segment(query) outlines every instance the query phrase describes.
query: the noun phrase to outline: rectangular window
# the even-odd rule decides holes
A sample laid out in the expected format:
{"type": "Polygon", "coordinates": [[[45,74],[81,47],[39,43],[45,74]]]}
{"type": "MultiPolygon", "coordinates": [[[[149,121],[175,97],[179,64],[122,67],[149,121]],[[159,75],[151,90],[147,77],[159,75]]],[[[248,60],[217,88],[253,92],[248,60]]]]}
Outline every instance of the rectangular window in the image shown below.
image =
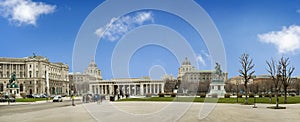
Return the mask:
{"type": "Polygon", "coordinates": [[[32,75],[32,71],[29,71],[29,76],[31,79],[32,75]]]}
{"type": "Polygon", "coordinates": [[[37,74],[40,72],[36,71],[36,77],[40,76],[37,74]]]}
{"type": "Polygon", "coordinates": [[[221,90],[221,88],[222,87],[218,86],[218,90],[221,90]]]}

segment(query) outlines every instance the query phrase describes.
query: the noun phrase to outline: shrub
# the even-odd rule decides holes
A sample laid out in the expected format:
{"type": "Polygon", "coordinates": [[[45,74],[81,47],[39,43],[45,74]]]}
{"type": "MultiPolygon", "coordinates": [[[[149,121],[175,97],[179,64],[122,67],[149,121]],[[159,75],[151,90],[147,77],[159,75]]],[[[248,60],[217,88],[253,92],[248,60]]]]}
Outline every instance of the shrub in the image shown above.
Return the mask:
{"type": "Polygon", "coordinates": [[[272,97],[275,97],[275,94],[272,94],[272,97]]]}
{"type": "Polygon", "coordinates": [[[270,95],[269,94],[265,94],[264,97],[270,97],[270,95]]]}
{"type": "Polygon", "coordinates": [[[243,94],[238,94],[238,98],[242,98],[243,94]]]}
{"type": "Polygon", "coordinates": [[[172,97],[176,97],[177,94],[176,93],[172,93],[171,96],[172,97]]]}
{"type": "Polygon", "coordinates": [[[159,93],[158,96],[160,97],[164,97],[164,93],[159,93]]]}
{"type": "Polygon", "coordinates": [[[26,93],[20,93],[20,95],[24,100],[26,97],[26,93]]]}
{"type": "Polygon", "coordinates": [[[264,95],[260,94],[259,93],[259,97],[262,97],[264,95]]]}
{"type": "Polygon", "coordinates": [[[125,97],[128,98],[129,98],[129,94],[125,94],[125,97]]]}
{"type": "Polygon", "coordinates": [[[213,93],[215,94],[212,94],[212,98],[218,98],[218,94],[217,93],[213,93]]]}
{"type": "Polygon", "coordinates": [[[281,94],[278,94],[278,97],[281,97],[281,94]]]}
{"type": "Polygon", "coordinates": [[[225,98],[230,98],[231,95],[227,93],[227,94],[224,95],[225,98]]]}
{"type": "Polygon", "coordinates": [[[152,94],[146,94],[146,97],[152,97],[152,94]]]}
{"type": "Polygon", "coordinates": [[[205,98],[206,96],[206,94],[202,93],[200,95],[201,98],[205,98]]]}
{"type": "Polygon", "coordinates": [[[249,98],[254,98],[254,94],[252,93],[250,93],[249,96],[249,98]]]}

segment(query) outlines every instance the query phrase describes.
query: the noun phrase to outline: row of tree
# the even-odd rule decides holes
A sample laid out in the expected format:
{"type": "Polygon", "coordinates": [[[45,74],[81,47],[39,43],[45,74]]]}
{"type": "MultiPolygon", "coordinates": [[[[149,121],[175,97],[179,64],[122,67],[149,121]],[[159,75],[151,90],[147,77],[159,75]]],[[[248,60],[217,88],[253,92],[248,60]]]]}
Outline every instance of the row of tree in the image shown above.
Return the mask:
{"type": "MultiPolygon", "coordinates": [[[[276,107],[279,107],[278,103],[279,103],[278,95],[281,89],[281,87],[283,87],[284,93],[284,103],[287,103],[287,92],[288,88],[292,83],[293,82],[292,77],[292,73],[294,72],[295,68],[291,66],[289,66],[290,64],[289,58],[284,57],[280,57],[282,58],[278,61],[273,60],[275,59],[271,59],[270,61],[266,61],[267,67],[267,72],[269,73],[271,80],[272,78],[272,83],[274,87],[275,91],[276,101],[276,107]]],[[[254,77],[253,76],[255,71],[254,68],[253,59],[249,57],[249,54],[243,53],[240,58],[241,68],[239,71],[241,77],[243,78],[244,82],[245,96],[246,94],[245,104],[248,104],[248,91],[249,93],[248,86],[249,80],[254,77]]]]}

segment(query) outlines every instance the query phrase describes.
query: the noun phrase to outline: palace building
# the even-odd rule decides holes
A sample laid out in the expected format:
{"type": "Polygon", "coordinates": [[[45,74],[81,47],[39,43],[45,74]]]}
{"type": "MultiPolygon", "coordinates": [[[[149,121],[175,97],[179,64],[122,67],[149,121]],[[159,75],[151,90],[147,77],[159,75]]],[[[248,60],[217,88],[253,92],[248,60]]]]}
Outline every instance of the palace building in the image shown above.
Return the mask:
{"type": "MultiPolygon", "coordinates": [[[[189,62],[188,58],[185,58],[185,59],[180,67],[178,71],[178,75],[177,79],[180,81],[195,82],[207,81],[211,81],[213,76],[214,70],[196,70],[196,68],[195,67],[191,65],[190,60],[189,62]]],[[[228,73],[224,72],[223,75],[224,80],[227,81],[228,79],[228,73]]]]}
{"type": "Polygon", "coordinates": [[[69,75],[71,82],[77,84],[77,86],[75,89],[77,93],[82,94],[88,93],[91,94],[112,95],[126,95],[124,94],[133,95],[140,95],[153,94],[164,93],[164,88],[165,84],[163,80],[152,80],[148,77],[136,78],[115,78],[108,80],[103,80],[101,74],[101,72],[97,67],[96,63],[93,61],[88,65],[88,69],[87,69],[84,74],[78,73],[74,73],[69,75]]]}
{"type": "Polygon", "coordinates": [[[68,72],[69,68],[67,64],[50,62],[47,58],[40,56],[34,56],[36,55],[28,57],[22,58],[0,58],[0,93],[3,94],[11,93],[19,96],[21,93],[26,94],[46,94],[50,95],[63,94],[69,94],[69,85],[68,72]],[[15,83],[17,84],[18,88],[12,93],[12,90],[8,90],[9,79],[10,79],[12,73],[16,73],[16,79],[15,83]]]}

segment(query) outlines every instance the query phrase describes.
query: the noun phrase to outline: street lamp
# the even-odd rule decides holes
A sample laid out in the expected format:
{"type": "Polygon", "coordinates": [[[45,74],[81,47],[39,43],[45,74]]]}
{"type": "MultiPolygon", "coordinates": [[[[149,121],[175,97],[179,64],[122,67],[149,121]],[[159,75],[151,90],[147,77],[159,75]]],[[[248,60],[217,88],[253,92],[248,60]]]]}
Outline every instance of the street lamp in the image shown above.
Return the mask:
{"type": "Polygon", "coordinates": [[[237,104],[238,102],[238,85],[240,84],[236,83],[236,94],[237,98],[236,96],[237,100],[237,104]]]}

